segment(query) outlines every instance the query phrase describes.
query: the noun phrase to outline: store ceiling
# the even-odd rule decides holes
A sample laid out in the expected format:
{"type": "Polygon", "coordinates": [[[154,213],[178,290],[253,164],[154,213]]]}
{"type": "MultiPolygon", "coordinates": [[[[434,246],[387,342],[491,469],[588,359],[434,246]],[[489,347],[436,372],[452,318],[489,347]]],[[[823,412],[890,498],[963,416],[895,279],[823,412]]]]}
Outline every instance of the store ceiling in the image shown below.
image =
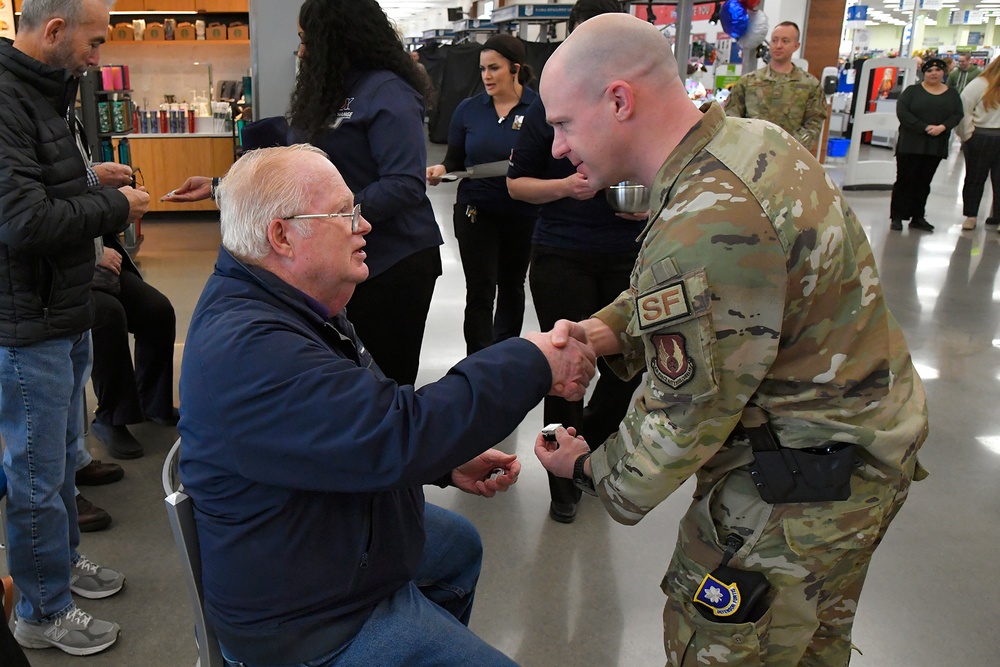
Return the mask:
{"type": "MultiPolygon", "coordinates": [[[[848,0],[847,6],[864,5],[869,6],[868,15],[868,25],[892,24],[901,26],[910,24],[912,16],[910,9],[900,10],[901,4],[900,0],[848,0]]],[[[938,25],[940,21],[947,22],[947,15],[940,12],[950,10],[977,10],[989,12],[996,16],[1000,16],[1000,0],[940,0],[943,10],[918,10],[918,16],[924,16],[925,25],[938,25]]],[[[916,0],[916,5],[920,6],[920,0],[916,0]]]]}
{"type": "Polygon", "coordinates": [[[455,0],[380,0],[379,4],[390,18],[397,22],[407,20],[430,9],[437,9],[444,10],[450,7],[459,7],[463,3],[455,0]]]}

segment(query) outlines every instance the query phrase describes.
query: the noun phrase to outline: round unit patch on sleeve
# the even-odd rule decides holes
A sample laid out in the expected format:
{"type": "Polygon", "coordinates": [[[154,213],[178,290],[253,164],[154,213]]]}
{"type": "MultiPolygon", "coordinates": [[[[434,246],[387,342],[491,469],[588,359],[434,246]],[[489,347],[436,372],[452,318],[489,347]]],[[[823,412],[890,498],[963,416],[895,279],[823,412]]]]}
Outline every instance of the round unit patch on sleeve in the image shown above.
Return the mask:
{"type": "Polygon", "coordinates": [[[650,337],[655,351],[655,356],[650,362],[650,368],[659,380],[674,389],[678,389],[692,378],[694,371],[694,364],[687,351],[685,336],[679,333],[672,333],[668,334],[655,334],[650,337]]]}

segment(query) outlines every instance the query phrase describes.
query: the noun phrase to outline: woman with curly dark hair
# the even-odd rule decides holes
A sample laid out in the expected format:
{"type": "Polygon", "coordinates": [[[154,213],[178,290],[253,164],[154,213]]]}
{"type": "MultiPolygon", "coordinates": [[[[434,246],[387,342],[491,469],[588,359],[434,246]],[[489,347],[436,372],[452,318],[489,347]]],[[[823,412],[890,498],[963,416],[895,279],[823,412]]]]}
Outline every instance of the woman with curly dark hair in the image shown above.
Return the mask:
{"type": "Polygon", "coordinates": [[[369,279],[357,287],[347,312],[358,333],[384,373],[401,384],[415,384],[422,338],[436,278],[442,273],[439,247],[443,241],[425,190],[426,149],[423,129],[425,82],[383,10],[375,0],[306,0],[299,13],[300,69],[290,108],[291,141],[310,143],[324,150],[344,177],[372,230],[367,236],[369,279]]]}

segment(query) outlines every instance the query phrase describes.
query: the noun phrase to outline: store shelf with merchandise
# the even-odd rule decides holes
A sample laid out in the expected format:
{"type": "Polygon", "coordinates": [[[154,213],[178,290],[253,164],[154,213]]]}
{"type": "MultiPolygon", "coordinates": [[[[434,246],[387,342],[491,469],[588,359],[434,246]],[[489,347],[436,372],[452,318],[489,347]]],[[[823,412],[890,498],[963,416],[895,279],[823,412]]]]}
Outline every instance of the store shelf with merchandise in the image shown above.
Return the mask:
{"type": "MultiPolygon", "coordinates": [[[[112,16],[129,13],[242,13],[247,14],[249,10],[249,0],[116,0],[112,16]]],[[[23,0],[14,0],[13,5],[15,13],[20,13],[23,0]]]]}
{"type": "Polygon", "coordinates": [[[145,40],[109,41],[102,46],[102,55],[120,49],[126,52],[133,50],[156,50],[161,49],[167,51],[174,49],[180,50],[185,47],[189,49],[217,48],[221,49],[246,50],[249,54],[250,39],[242,40],[174,40],[145,40]]]}

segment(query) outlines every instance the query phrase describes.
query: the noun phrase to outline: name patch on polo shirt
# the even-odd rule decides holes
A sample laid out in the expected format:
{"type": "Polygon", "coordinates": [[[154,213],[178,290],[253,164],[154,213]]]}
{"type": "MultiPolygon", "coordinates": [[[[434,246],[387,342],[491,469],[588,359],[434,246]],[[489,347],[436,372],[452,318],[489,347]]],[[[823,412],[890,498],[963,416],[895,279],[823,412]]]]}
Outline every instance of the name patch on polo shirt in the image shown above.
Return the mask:
{"type": "Polygon", "coordinates": [[[657,328],[676,320],[689,316],[692,312],[685,285],[682,279],[637,297],[636,303],[640,329],[645,330],[657,328]]]}

